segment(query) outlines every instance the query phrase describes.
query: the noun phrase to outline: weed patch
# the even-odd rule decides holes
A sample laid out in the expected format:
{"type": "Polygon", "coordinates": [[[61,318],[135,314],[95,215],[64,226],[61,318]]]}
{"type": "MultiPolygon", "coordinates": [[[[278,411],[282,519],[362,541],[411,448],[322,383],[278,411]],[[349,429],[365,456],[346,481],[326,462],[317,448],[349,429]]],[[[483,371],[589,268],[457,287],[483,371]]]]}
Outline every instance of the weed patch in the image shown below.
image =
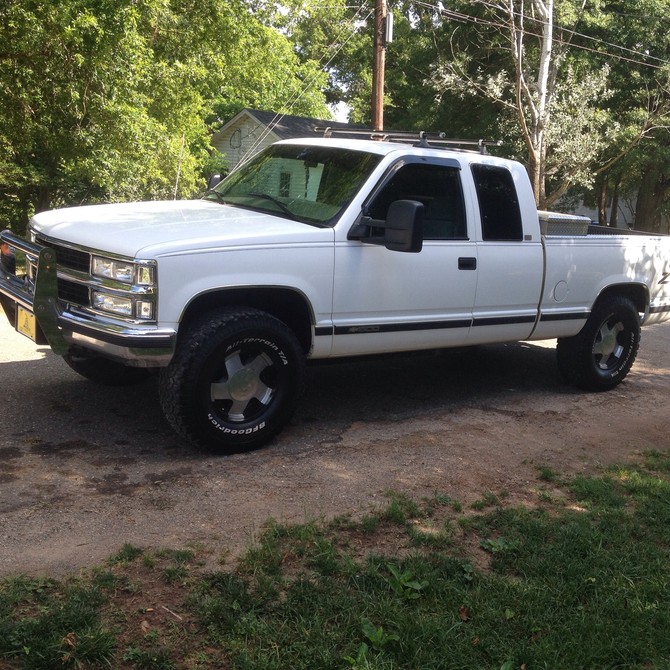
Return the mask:
{"type": "Polygon", "coordinates": [[[483,493],[478,505],[466,510],[441,493],[417,503],[400,494],[388,493],[388,504],[357,521],[350,518],[292,526],[269,521],[261,538],[233,568],[203,573],[198,549],[150,551],[126,545],[107,564],[88,575],[61,581],[18,577],[0,582],[0,664],[9,668],[96,668],[171,670],[211,668],[268,670],[305,669],[489,668],[493,670],[600,668],[658,668],[670,665],[670,606],[667,596],[670,579],[670,457],[654,451],[639,466],[612,468],[598,476],[567,478],[544,469],[538,473],[538,483],[550,481],[560,494],[560,503],[548,496],[537,509],[514,507],[504,494],[483,493]]]}

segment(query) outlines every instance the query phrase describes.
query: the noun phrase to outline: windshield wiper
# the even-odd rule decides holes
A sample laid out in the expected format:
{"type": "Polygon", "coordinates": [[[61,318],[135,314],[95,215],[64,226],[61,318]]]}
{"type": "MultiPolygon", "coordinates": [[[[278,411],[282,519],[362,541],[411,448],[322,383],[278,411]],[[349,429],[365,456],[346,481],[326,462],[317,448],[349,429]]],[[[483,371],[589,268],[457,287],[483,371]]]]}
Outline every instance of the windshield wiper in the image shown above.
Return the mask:
{"type": "Polygon", "coordinates": [[[225,197],[218,191],[214,189],[207,190],[202,198],[213,199],[208,196],[214,195],[217,202],[223,204],[227,204],[225,197]]]}
{"type": "Polygon", "coordinates": [[[284,214],[286,214],[290,219],[295,220],[299,220],[297,216],[289,209],[287,205],[278,199],[271,195],[265,193],[259,192],[251,192],[247,195],[251,196],[269,200],[270,201],[278,206],[284,214]]]}

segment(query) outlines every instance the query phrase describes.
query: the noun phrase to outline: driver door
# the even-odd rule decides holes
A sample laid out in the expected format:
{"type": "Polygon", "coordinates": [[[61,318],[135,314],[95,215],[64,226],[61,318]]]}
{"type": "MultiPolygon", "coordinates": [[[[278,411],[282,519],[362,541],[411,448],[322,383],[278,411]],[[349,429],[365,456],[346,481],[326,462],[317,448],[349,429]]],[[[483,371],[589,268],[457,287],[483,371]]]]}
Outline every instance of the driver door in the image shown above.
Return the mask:
{"type": "Polygon", "coordinates": [[[470,228],[472,216],[468,216],[469,205],[463,197],[459,163],[453,159],[431,160],[417,158],[410,162],[406,159],[395,166],[387,175],[364,208],[364,214],[374,219],[385,219],[389,205],[394,201],[404,199],[418,201],[424,205],[423,249],[418,253],[400,253],[356,239],[336,244],[333,311],[334,338],[332,354],[336,356],[446,347],[465,343],[469,334],[477,282],[477,251],[470,228]]]}

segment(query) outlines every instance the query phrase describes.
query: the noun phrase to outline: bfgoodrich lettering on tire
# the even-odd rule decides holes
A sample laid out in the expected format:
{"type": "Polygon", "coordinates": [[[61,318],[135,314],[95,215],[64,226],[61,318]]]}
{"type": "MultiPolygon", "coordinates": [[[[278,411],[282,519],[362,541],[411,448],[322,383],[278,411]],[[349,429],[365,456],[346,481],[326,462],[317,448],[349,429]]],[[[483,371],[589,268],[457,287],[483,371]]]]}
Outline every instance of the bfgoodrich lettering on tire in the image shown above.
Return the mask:
{"type": "Polygon", "coordinates": [[[279,432],[290,418],[296,406],[301,386],[304,361],[300,346],[292,331],[283,323],[269,314],[250,308],[238,308],[231,310],[217,310],[192,323],[180,338],[176,353],[170,365],[161,372],[159,386],[161,403],[165,416],[178,433],[199,445],[223,453],[233,453],[261,446],[279,432]]]}
{"type": "Polygon", "coordinates": [[[612,296],[598,302],[582,330],[575,337],[558,339],[557,358],[560,372],[567,381],[585,390],[598,391],[608,390],[619,384],[626,376],[634,363],[640,343],[640,322],[637,310],[631,301],[624,297],[612,296]]]}

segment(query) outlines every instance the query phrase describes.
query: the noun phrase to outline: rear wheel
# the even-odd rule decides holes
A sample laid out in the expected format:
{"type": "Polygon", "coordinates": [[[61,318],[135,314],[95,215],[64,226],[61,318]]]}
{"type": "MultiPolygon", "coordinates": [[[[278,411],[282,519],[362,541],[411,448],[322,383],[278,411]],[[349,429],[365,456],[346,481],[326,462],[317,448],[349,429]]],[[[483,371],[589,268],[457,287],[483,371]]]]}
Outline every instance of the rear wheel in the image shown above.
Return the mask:
{"type": "Polygon", "coordinates": [[[615,296],[604,300],[595,307],[583,329],[575,337],[558,339],[557,358],[560,372],[567,381],[585,390],[598,391],[608,390],[619,384],[626,376],[632,367],[639,348],[640,338],[640,322],[637,310],[631,301],[623,297],[615,296]]]}
{"type": "Polygon", "coordinates": [[[284,427],[296,407],[301,386],[304,363],[301,348],[293,332],[283,323],[269,314],[249,307],[230,310],[216,310],[190,325],[181,339],[171,364],[161,371],[159,384],[161,405],[168,421],[180,435],[201,446],[223,453],[232,453],[258,447],[266,443],[284,427]]]}

